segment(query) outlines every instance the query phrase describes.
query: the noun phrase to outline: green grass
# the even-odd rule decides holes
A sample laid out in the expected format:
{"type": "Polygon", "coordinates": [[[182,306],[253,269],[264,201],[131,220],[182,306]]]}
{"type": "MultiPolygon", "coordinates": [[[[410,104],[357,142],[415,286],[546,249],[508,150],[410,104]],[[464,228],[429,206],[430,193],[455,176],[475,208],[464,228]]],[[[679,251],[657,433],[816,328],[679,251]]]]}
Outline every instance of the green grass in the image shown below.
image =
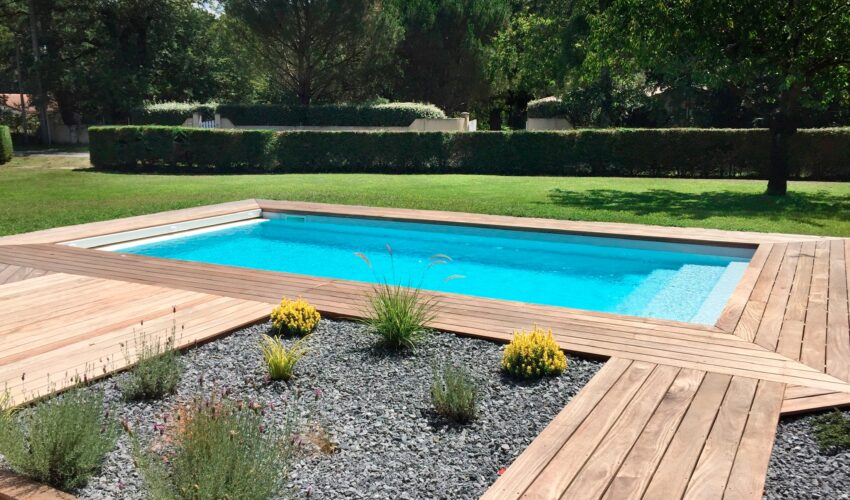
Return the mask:
{"type": "Polygon", "coordinates": [[[442,210],[594,221],[607,221],[742,230],[850,236],[850,183],[792,182],[788,197],[763,196],[765,181],[727,180],[518,177],[459,175],[410,176],[353,174],[231,175],[224,176],[136,175],[88,171],[86,158],[48,157],[17,157],[0,168],[0,234],[12,234],[46,228],[249,198],[260,198],[442,210]]]}

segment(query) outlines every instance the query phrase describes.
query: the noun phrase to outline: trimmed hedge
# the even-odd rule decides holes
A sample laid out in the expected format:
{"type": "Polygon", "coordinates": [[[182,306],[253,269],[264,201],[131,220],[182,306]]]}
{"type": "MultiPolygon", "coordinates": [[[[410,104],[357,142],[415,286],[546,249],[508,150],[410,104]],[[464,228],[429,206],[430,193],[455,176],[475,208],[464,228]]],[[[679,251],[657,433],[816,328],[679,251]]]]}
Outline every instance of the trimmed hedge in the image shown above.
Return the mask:
{"type": "Polygon", "coordinates": [[[429,104],[411,103],[392,103],[361,105],[337,104],[330,105],[296,106],[254,104],[250,105],[238,104],[205,104],[168,102],[148,105],[131,113],[130,120],[133,125],[153,125],[180,126],[197,111],[201,112],[207,120],[217,112],[238,126],[370,126],[374,127],[389,126],[406,127],[418,118],[446,118],[445,113],[437,107],[429,104]]]}
{"type": "MultiPolygon", "coordinates": [[[[97,127],[89,129],[92,164],[101,168],[125,168],[148,167],[218,169],[249,172],[377,172],[400,173],[472,173],[506,175],[701,177],[765,177],[769,160],[769,136],[765,129],[615,129],[554,132],[487,132],[465,133],[437,132],[345,132],[217,130],[170,127],[97,127]]],[[[792,176],[800,178],[831,180],[850,178],[850,128],[800,131],[792,140],[792,176]]]]}
{"type": "Polygon", "coordinates": [[[368,126],[377,127],[384,126],[407,127],[417,118],[446,118],[445,112],[431,104],[409,103],[387,103],[372,105],[358,105],[340,104],[305,106],[257,105],[218,105],[218,112],[238,126],[368,126]]]}
{"type": "Polygon", "coordinates": [[[0,125],[0,164],[6,163],[12,159],[13,153],[13,145],[9,127],[0,125]]]}
{"type": "Polygon", "coordinates": [[[197,111],[201,112],[206,118],[210,118],[214,115],[216,107],[214,103],[209,104],[170,102],[148,104],[140,109],[133,110],[130,115],[130,120],[133,125],[155,125],[180,126],[197,111]]]}

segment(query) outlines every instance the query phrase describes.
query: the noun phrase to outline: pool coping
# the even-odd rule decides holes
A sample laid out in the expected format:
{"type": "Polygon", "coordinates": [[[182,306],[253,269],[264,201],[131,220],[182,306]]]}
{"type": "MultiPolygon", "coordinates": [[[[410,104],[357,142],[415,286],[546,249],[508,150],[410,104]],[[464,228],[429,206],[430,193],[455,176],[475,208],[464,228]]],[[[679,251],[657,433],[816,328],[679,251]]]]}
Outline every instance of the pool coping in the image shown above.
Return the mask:
{"type": "MultiPolygon", "coordinates": [[[[0,238],[0,265],[150,284],[274,304],[283,295],[300,295],[315,303],[322,312],[331,316],[356,317],[362,313],[356,300],[371,288],[364,283],[155,258],[67,247],[64,242],[254,210],[307,214],[358,217],[397,221],[440,223],[491,228],[541,231],[582,235],[755,248],[752,259],[715,325],[709,326],[433,292],[447,310],[432,326],[442,330],[504,342],[510,339],[511,331],[537,318],[557,331],[556,339],[564,350],[684,370],[698,370],[719,376],[760,381],[756,400],[751,401],[753,413],[758,406],[763,426],[779,415],[850,404],[850,376],[841,364],[850,365],[847,288],[850,281],[850,240],[810,236],[512,217],[435,211],[264,200],[247,200],[59,228],[0,238]],[[814,365],[805,358],[809,330],[822,335],[821,360],[814,365]]],[[[763,484],[773,433],[768,429],[754,436],[739,435],[733,446],[748,460],[749,491],[734,497],[758,498],[763,484]]],[[[526,472],[509,469],[511,478],[526,472]]]]}

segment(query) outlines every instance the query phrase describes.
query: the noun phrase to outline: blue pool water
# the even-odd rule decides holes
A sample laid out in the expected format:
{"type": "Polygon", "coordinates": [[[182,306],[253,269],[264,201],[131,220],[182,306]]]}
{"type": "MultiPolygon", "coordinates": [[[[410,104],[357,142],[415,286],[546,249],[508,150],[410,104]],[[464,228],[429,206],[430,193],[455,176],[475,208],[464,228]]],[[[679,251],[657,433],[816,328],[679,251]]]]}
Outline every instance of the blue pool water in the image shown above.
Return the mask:
{"type": "Polygon", "coordinates": [[[383,280],[434,290],[484,297],[698,323],[714,324],[752,256],[751,249],[679,244],[446,225],[380,221],[353,218],[272,214],[263,222],[136,246],[121,251],[135,254],[368,282],[383,280]],[[450,256],[451,262],[428,267],[435,254],[450,256]],[[368,257],[371,268],[358,254],[368,257]]]}

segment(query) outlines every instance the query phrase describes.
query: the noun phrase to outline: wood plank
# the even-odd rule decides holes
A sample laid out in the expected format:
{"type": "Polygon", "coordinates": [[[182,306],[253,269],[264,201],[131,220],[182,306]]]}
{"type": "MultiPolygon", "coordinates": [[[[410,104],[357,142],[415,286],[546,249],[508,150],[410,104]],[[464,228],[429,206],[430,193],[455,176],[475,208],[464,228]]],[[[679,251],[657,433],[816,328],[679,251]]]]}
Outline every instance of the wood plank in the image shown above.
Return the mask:
{"type": "Polygon", "coordinates": [[[804,363],[818,370],[826,372],[826,339],[827,317],[827,305],[829,290],[829,277],[830,245],[828,241],[818,241],[816,245],[815,258],[808,304],[800,359],[804,363]]]}
{"type": "Polygon", "coordinates": [[[587,499],[597,499],[601,497],[616,474],[627,455],[644,430],[646,425],[664,398],[680,371],[677,367],[658,366],[650,376],[598,445],[581,470],[560,496],[574,500],[587,499]]]}
{"type": "Polygon", "coordinates": [[[643,493],[648,486],[654,472],[662,459],[682,420],[705,376],[705,372],[696,370],[683,369],[673,383],[639,437],[605,492],[603,498],[607,500],[635,500],[643,497],[643,493]]]}
{"type": "Polygon", "coordinates": [[[760,380],[752,407],[724,493],[723,497],[729,499],[761,499],[768,465],[775,436],[784,390],[784,384],[760,380]]]}
{"type": "Polygon", "coordinates": [[[850,407],[850,393],[842,392],[830,392],[826,393],[796,398],[783,399],[781,409],[782,416],[807,413],[829,409],[843,408],[850,407]]]}
{"type": "Polygon", "coordinates": [[[765,267],[767,260],[773,249],[773,244],[769,243],[759,245],[735,290],[714,325],[722,331],[730,332],[734,332],[761,274],[765,267]]]}
{"type": "Polygon", "coordinates": [[[772,289],[783,258],[788,248],[788,244],[774,244],[758,278],[747,303],[734,331],[735,335],[747,341],[753,341],[764,313],[765,308],[772,289]]]}
{"type": "Polygon", "coordinates": [[[782,323],[777,344],[776,352],[793,360],[799,360],[801,355],[802,343],[810,294],[815,254],[815,242],[805,242],[802,247],[797,269],[782,323]]]}
{"type": "Polygon", "coordinates": [[[833,240],[830,248],[829,293],[827,309],[826,372],[842,380],[850,381],[850,318],[848,314],[848,283],[844,244],[843,240],[833,240]]]}
{"type": "Polygon", "coordinates": [[[684,497],[691,498],[722,498],[748,417],[758,383],[756,379],[734,377],[731,382],[691,478],[684,497]]]}
{"type": "Polygon", "coordinates": [[[572,436],[556,454],[526,491],[523,496],[533,498],[559,498],[604,437],[653,372],[657,365],[635,361],[581,424],[572,436]]]}
{"type": "Polygon", "coordinates": [[[680,498],[684,494],[706,439],[712,427],[721,403],[724,398],[732,376],[709,373],[705,377],[676,433],[658,467],[645,493],[645,498],[680,498]]]}
{"type": "Polygon", "coordinates": [[[603,367],[520,455],[484,494],[481,498],[488,500],[517,499],[521,496],[574,432],[615,384],[619,381],[624,372],[632,365],[631,361],[612,357],[603,367]]]}
{"type": "Polygon", "coordinates": [[[764,314],[759,324],[754,341],[769,350],[776,351],[779,335],[782,325],[786,308],[789,300],[791,287],[797,271],[797,265],[800,255],[802,246],[799,242],[789,244],[767,302],[764,314]]]}
{"type": "Polygon", "coordinates": [[[10,471],[0,470],[0,500],[73,500],[77,498],[73,495],[63,492],[21,476],[10,471]]]}

